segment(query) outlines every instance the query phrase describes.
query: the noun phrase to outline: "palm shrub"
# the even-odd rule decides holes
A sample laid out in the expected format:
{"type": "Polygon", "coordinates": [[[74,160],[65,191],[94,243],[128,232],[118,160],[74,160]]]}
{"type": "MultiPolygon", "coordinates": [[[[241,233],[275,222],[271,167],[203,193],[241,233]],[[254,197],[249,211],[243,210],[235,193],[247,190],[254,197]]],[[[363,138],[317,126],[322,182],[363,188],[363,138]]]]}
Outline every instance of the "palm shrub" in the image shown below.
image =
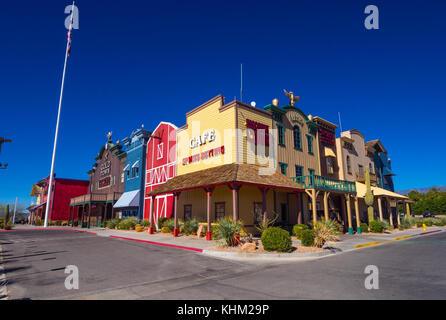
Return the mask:
{"type": "Polygon", "coordinates": [[[289,252],[292,250],[292,243],[290,235],[287,231],[278,227],[268,227],[263,233],[261,239],[263,247],[266,251],[289,252]]]}
{"type": "Polygon", "coordinates": [[[380,222],[384,231],[386,230],[390,230],[391,228],[390,224],[387,220],[384,220],[380,221],[380,222]]]}
{"type": "Polygon", "coordinates": [[[197,219],[190,219],[192,220],[185,221],[184,224],[184,232],[186,235],[195,234],[197,233],[199,227],[199,223],[197,219]]]}
{"type": "Polygon", "coordinates": [[[137,219],[135,218],[129,218],[127,219],[121,220],[117,226],[118,229],[121,230],[134,230],[136,225],[137,225],[137,219]]]}
{"type": "Polygon", "coordinates": [[[165,217],[159,217],[157,222],[158,226],[158,229],[161,229],[164,225],[165,222],[169,220],[173,220],[171,218],[165,217]]]}
{"type": "Polygon", "coordinates": [[[269,219],[263,220],[261,222],[260,221],[256,227],[257,231],[258,229],[259,231],[262,235],[264,231],[270,227],[275,223],[279,216],[278,214],[274,214],[274,216],[273,217],[269,219]]]}
{"type": "Polygon", "coordinates": [[[368,233],[369,232],[368,225],[365,223],[360,223],[361,232],[366,233],[368,233]]]}
{"type": "Polygon", "coordinates": [[[296,237],[297,239],[301,240],[302,238],[302,232],[303,230],[307,230],[310,228],[305,224],[297,224],[293,226],[293,233],[296,237]]]}
{"type": "Polygon", "coordinates": [[[144,219],[141,223],[141,224],[143,227],[147,227],[150,226],[150,220],[146,219],[144,219]]]}
{"type": "Polygon", "coordinates": [[[306,247],[314,246],[314,231],[310,229],[305,229],[307,230],[303,230],[301,234],[302,237],[301,242],[303,246],[308,246],[306,247]]]}
{"type": "Polygon", "coordinates": [[[236,246],[236,241],[235,236],[240,233],[243,228],[243,224],[239,221],[235,222],[232,218],[223,218],[218,221],[213,230],[213,237],[219,246],[236,246]]]}
{"type": "Polygon", "coordinates": [[[169,231],[169,232],[173,233],[175,225],[175,223],[174,219],[169,219],[171,218],[164,220],[164,222],[162,222],[162,228],[164,228],[164,227],[168,229],[169,231]]]}
{"type": "Polygon", "coordinates": [[[334,241],[338,240],[337,234],[339,233],[339,230],[337,225],[331,222],[331,220],[321,220],[323,221],[318,221],[313,225],[314,239],[314,246],[319,247],[317,248],[322,248],[325,243],[329,241],[334,241]]]}
{"type": "Polygon", "coordinates": [[[405,217],[401,219],[399,227],[400,230],[408,229],[412,227],[412,225],[409,219],[405,217]]]}
{"type": "Polygon", "coordinates": [[[369,223],[370,231],[370,232],[375,233],[383,233],[384,229],[383,230],[383,225],[379,222],[381,221],[374,220],[369,223]]]}
{"type": "Polygon", "coordinates": [[[121,219],[115,218],[116,219],[112,219],[106,222],[106,227],[110,228],[111,229],[115,229],[121,221],[121,219]]]}

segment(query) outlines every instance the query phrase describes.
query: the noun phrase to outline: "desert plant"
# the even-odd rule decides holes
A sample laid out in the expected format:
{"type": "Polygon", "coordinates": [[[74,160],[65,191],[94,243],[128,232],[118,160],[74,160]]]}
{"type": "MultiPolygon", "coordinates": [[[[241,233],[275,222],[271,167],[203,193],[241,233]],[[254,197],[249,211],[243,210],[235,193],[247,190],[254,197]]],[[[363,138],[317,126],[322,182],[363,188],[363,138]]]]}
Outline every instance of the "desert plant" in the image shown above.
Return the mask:
{"type": "Polygon", "coordinates": [[[303,230],[301,234],[302,237],[301,242],[303,246],[308,246],[306,247],[314,246],[314,231],[310,229],[306,230],[303,230]]]}
{"type": "Polygon", "coordinates": [[[162,233],[170,233],[171,232],[169,228],[167,227],[162,227],[161,230],[162,233]]]}
{"type": "Polygon", "coordinates": [[[317,247],[322,248],[325,243],[329,241],[334,241],[338,240],[337,234],[339,233],[339,230],[337,225],[332,223],[330,220],[321,220],[323,221],[318,221],[313,225],[314,237],[314,245],[317,247]]]}
{"type": "Polygon", "coordinates": [[[256,227],[256,229],[260,231],[260,232],[262,235],[264,231],[270,227],[275,223],[279,216],[278,214],[274,213],[273,217],[269,219],[267,217],[266,221],[264,218],[261,222],[260,221],[256,227]]]}
{"type": "Polygon", "coordinates": [[[106,227],[111,229],[115,229],[119,223],[120,223],[121,219],[115,218],[116,219],[112,219],[108,221],[106,221],[106,227]]]}
{"type": "Polygon", "coordinates": [[[412,227],[412,224],[409,218],[405,217],[401,219],[400,224],[398,227],[400,230],[408,229],[412,227]]]}
{"type": "Polygon", "coordinates": [[[380,222],[382,226],[383,230],[390,230],[391,228],[391,227],[390,223],[386,220],[384,220],[380,221],[380,222]]]}
{"type": "Polygon", "coordinates": [[[167,228],[168,228],[171,233],[174,231],[175,223],[174,219],[169,219],[165,220],[162,224],[162,228],[166,227],[167,228]]]}
{"type": "Polygon", "coordinates": [[[421,221],[416,221],[416,225],[418,228],[423,226],[423,221],[419,220],[421,221]]]}
{"type": "Polygon", "coordinates": [[[263,246],[263,248],[267,251],[290,252],[292,249],[292,243],[290,235],[287,231],[278,227],[268,227],[263,233],[261,239],[263,246]]]}
{"type": "Polygon", "coordinates": [[[144,227],[139,224],[138,223],[135,227],[135,231],[137,232],[141,232],[144,231],[144,227]]]}
{"type": "Polygon", "coordinates": [[[150,226],[150,220],[146,219],[144,219],[141,223],[141,224],[143,227],[147,227],[150,226]]]}
{"type": "Polygon", "coordinates": [[[435,221],[433,223],[434,226],[444,226],[445,224],[443,223],[441,219],[435,219],[435,221]]]}
{"type": "Polygon", "coordinates": [[[183,229],[185,234],[188,235],[192,234],[196,234],[199,226],[199,224],[198,220],[194,219],[190,219],[192,220],[185,221],[184,224],[183,229]]]}
{"type": "Polygon", "coordinates": [[[217,244],[221,246],[235,246],[237,242],[236,239],[236,235],[239,234],[243,227],[243,225],[240,220],[236,222],[230,218],[221,218],[217,223],[213,230],[213,237],[217,244]]]}
{"type": "Polygon", "coordinates": [[[304,224],[297,224],[293,226],[293,233],[296,237],[297,239],[301,240],[302,238],[302,232],[303,230],[307,230],[309,229],[308,225],[304,224]]]}
{"type": "Polygon", "coordinates": [[[369,223],[370,231],[370,232],[375,233],[383,233],[384,229],[383,230],[383,225],[378,221],[374,220],[369,223]]]}
{"type": "Polygon", "coordinates": [[[435,219],[431,218],[426,218],[421,221],[427,226],[429,226],[429,227],[433,225],[435,221],[435,219]]]}
{"type": "Polygon", "coordinates": [[[361,230],[363,233],[367,233],[369,232],[368,225],[365,223],[361,223],[360,226],[361,230]]]}
{"type": "Polygon", "coordinates": [[[127,219],[121,220],[117,226],[118,229],[121,230],[133,230],[137,224],[137,219],[135,218],[129,218],[127,219]]]}
{"type": "Polygon", "coordinates": [[[374,198],[373,193],[371,189],[369,168],[367,166],[366,168],[365,177],[366,191],[364,199],[367,206],[369,223],[374,220],[374,210],[373,206],[374,198]]]}
{"type": "Polygon", "coordinates": [[[158,227],[160,230],[163,226],[164,228],[164,223],[169,220],[172,220],[172,218],[164,217],[159,217],[157,223],[158,223],[158,227]]]}

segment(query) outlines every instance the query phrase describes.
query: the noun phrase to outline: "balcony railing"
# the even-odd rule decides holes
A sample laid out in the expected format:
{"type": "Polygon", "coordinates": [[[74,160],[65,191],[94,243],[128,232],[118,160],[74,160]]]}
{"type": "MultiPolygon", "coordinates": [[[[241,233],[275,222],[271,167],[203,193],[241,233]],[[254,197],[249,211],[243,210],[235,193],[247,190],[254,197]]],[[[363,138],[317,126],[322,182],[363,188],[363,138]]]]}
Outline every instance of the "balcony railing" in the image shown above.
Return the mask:
{"type": "Polygon", "coordinates": [[[355,182],[352,182],[343,180],[339,180],[327,177],[316,175],[306,175],[304,176],[292,177],[291,179],[302,186],[305,189],[318,189],[330,191],[347,192],[352,193],[356,193],[356,186],[355,182]]]}
{"type": "Polygon", "coordinates": [[[83,195],[73,198],[70,199],[70,205],[74,205],[87,203],[92,202],[110,202],[117,201],[120,197],[123,194],[119,192],[112,192],[114,193],[102,194],[96,193],[83,195]]]}

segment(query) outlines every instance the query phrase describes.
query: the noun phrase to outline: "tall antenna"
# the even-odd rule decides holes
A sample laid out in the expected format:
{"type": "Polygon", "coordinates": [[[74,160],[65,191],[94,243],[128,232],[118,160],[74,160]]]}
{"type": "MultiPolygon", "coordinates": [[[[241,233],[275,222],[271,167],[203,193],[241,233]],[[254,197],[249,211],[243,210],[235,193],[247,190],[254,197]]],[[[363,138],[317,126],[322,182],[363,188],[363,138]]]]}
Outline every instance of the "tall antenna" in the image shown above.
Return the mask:
{"type": "Polygon", "coordinates": [[[341,116],[339,111],[338,114],[339,122],[341,133],[343,132],[342,127],[341,116]]]}
{"type": "Polygon", "coordinates": [[[242,93],[243,89],[243,66],[241,63],[241,79],[240,94],[240,100],[242,103],[243,97],[242,93]]]}

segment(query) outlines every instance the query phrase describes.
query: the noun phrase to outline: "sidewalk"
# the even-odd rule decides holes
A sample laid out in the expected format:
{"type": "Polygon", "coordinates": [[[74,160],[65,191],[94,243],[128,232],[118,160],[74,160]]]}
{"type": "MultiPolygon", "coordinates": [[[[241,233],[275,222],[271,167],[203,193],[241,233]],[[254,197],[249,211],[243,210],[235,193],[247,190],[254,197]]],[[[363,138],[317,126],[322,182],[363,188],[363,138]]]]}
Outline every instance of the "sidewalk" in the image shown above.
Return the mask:
{"type": "MultiPolygon", "coordinates": [[[[230,258],[239,258],[252,260],[253,257],[266,258],[286,258],[299,259],[313,257],[318,257],[345,252],[371,246],[384,244],[426,234],[446,231],[446,227],[428,227],[425,233],[422,228],[411,229],[389,234],[369,234],[365,233],[358,235],[350,235],[346,234],[340,235],[341,241],[329,242],[323,247],[330,251],[321,252],[294,254],[291,256],[288,254],[267,254],[226,252],[209,250],[211,247],[215,247],[215,241],[208,241],[203,238],[199,239],[190,238],[184,236],[174,237],[170,234],[149,234],[146,232],[140,232],[121,230],[114,230],[102,228],[95,228],[61,227],[51,226],[46,230],[64,230],[82,232],[93,234],[104,237],[109,237],[131,241],[135,241],[193,251],[208,255],[225,257],[230,258]]],[[[17,225],[13,230],[44,230],[42,226],[17,225]]],[[[297,245],[301,244],[299,240],[294,240],[293,244],[297,245]]]]}

